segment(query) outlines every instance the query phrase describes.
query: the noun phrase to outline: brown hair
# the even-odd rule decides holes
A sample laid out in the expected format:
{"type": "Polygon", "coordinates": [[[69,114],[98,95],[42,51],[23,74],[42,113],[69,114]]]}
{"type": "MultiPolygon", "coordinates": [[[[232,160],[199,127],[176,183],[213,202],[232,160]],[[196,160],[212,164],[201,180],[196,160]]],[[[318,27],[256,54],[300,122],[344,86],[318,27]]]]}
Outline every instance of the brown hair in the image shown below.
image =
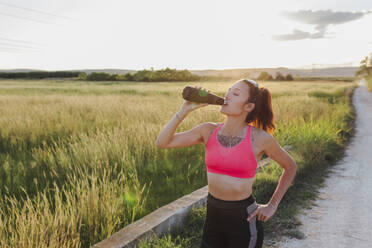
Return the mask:
{"type": "Polygon", "coordinates": [[[254,127],[260,128],[271,134],[273,134],[276,128],[274,121],[274,116],[272,108],[271,99],[271,94],[267,88],[263,87],[257,87],[248,81],[244,79],[239,80],[245,82],[249,87],[249,92],[250,96],[247,100],[246,103],[250,102],[255,103],[255,108],[246,116],[245,122],[252,123],[254,127]]]}

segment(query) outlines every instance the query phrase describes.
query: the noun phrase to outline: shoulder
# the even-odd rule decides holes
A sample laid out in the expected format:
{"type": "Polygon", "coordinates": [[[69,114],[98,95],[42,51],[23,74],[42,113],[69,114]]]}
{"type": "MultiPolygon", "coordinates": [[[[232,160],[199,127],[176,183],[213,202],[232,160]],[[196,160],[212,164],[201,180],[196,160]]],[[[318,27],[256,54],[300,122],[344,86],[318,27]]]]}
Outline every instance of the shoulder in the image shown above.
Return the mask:
{"type": "Polygon", "coordinates": [[[266,150],[268,146],[269,146],[276,142],[275,138],[271,134],[266,132],[265,130],[252,126],[251,132],[254,137],[255,143],[255,145],[261,148],[261,150],[266,150]]]}
{"type": "Polygon", "coordinates": [[[262,151],[269,156],[273,158],[279,153],[284,149],[281,146],[272,134],[268,133],[265,131],[261,129],[257,128],[255,128],[257,133],[257,142],[260,149],[262,151]]]}
{"type": "Polygon", "coordinates": [[[213,131],[222,123],[210,122],[205,122],[201,124],[202,126],[202,134],[204,143],[208,143],[205,141],[209,140],[210,135],[214,132],[213,131]]]}
{"type": "Polygon", "coordinates": [[[268,133],[264,130],[260,128],[258,128],[254,126],[252,126],[251,131],[252,129],[252,133],[254,133],[258,139],[259,138],[261,140],[266,141],[272,137],[273,136],[269,133],[268,133]]]}
{"type": "Polygon", "coordinates": [[[222,123],[210,122],[205,122],[203,123],[202,123],[204,131],[208,132],[206,133],[213,132],[213,130],[214,130],[222,123]]]}

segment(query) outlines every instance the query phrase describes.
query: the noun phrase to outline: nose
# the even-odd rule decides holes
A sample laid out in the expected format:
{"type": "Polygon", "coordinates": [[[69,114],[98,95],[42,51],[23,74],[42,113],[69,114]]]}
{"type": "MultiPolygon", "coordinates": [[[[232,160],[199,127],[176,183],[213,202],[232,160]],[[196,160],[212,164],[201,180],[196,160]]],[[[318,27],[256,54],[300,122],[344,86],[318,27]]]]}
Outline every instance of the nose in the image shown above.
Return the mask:
{"type": "Polygon", "coordinates": [[[227,93],[226,91],[225,98],[226,100],[230,100],[231,99],[230,95],[231,93],[229,90],[227,93]]]}

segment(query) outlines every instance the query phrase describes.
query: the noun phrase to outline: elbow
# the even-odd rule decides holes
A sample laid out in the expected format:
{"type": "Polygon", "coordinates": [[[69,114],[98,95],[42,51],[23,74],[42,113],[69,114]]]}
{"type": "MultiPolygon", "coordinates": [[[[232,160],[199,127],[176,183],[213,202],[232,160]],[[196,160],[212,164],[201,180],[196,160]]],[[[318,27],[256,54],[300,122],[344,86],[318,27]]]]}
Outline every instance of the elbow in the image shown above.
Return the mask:
{"type": "Polygon", "coordinates": [[[164,147],[158,144],[156,144],[156,147],[160,148],[164,148],[164,147]]]}
{"type": "Polygon", "coordinates": [[[296,171],[298,166],[296,165],[298,164],[294,163],[293,164],[294,171],[296,171]]]}
{"type": "Polygon", "coordinates": [[[168,148],[168,144],[172,141],[168,141],[163,139],[164,140],[159,139],[159,138],[158,136],[155,142],[155,145],[159,148],[168,148]]]}
{"type": "Polygon", "coordinates": [[[161,148],[165,148],[163,144],[159,143],[157,139],[155,142],[156,147],[161,148]]]}
{"type": "Polygon", "coordinates": [[[292,163],[291,168],[290,166],[290,170],[294,173],[292,174],[296,174],[297,168],[298,167],[296,163],[292,163]]]}
{"type": "Polygon", "coordinates": [[[158,136],[155,141],[155,145],[158,147],[160,147],[159,138],[158,136]]]}
{"type": "Polygon", "coordinates": [[[294,161],[293,163],[289,163],[291,164],[284,170],[291,172],[295,174],[297,170],[297,165],[294,161]]]}

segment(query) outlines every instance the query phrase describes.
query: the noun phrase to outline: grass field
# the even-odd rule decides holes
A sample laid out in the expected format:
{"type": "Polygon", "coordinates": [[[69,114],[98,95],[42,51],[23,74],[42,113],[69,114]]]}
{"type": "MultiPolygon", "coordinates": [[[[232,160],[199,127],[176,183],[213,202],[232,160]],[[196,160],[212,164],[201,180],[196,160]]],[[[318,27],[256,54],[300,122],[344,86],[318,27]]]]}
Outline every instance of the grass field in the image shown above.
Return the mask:
{"type": "Polygon", "coordinates": [[[368,90],[372,92],[372,76],[368,77],[366,77],[366,83],[368,90]]]}
{"type": "MultiPolygon", "coordinates": [[[[160,131],[183,103],[181,92],[185,85],[200,85],[222,96],[233,82],[157,83],[119,82],[78,82],[66,80],[0,80],[0,230],[0,247],[87,247],[106,238],[123,227],[162,206],[207,184],[204,163],[204,145],[170,149],[160,149],[153,144],[160,131]]],[[[262,83],[272,92],[275,120],[278,128],[274,134],[280,145],[293,145],[291,153],[300,167],[296,178],[308,176],[324,164],[337,160],[351,129],[352,112],[348,95],[356,84],[348,82],[337,82],[317,81],[313,82],[278,82],[262,83]]],[[[272,165],[258,174],[254,186],[254,194],[259,202],[268,200],[275,188],[282,169],[278,165],[272,165]]],[[[219,114],[219,106],[212,105],[192,112],[180,125],[176,132],[188,130],[202,122],[208,121],[223,122],[226,116],[219,114]]],[[[179,247],[171,239],[168,247],[179,247]]],[[[292,201],[291,197],[282,200],[292,201]]]]}

